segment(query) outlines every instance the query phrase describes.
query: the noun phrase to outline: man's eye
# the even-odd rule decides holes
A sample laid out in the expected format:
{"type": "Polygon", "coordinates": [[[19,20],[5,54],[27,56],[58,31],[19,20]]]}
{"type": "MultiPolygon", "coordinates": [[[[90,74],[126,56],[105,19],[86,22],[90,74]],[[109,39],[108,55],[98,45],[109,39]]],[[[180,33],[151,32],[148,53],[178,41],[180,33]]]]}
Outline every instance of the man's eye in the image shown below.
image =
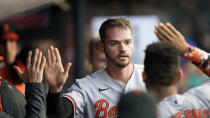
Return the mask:
{"type": "Polygon", "coordinates": [[[112,42],[111,45],[116,45],[117,43],[116,42],[112,42]]]}
{"type": "Polygon", "coordinates": [[[126,41],[125,44],[127,45],[131,43],[131,41],[126,41]]]}

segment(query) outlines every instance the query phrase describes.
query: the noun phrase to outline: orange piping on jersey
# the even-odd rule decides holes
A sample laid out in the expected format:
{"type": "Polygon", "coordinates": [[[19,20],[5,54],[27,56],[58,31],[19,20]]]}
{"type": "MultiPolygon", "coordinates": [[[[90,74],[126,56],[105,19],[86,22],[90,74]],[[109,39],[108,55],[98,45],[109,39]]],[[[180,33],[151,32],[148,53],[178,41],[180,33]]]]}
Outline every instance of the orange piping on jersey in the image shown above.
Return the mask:
{"type": "Polygon", "coordinates": [[[68,98],[73,102],[74,106],[74,117],[76,114],[76,103],[72,97],[68,95],[63,95],[68,98]]]}

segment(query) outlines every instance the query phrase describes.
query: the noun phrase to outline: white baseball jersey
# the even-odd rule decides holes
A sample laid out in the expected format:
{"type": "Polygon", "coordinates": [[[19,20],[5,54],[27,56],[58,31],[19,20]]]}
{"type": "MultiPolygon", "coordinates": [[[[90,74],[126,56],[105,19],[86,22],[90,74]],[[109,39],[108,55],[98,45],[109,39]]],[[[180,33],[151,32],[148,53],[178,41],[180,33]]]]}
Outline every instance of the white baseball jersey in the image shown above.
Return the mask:
{"type": "Polygon", "coordinates": [[[81,79],[76,80],[76,82],[68,89],[68,93],[64,94],[64,97],[66,97],[70,100],[71,100],[74,106],[74,116],[78,118],[79,117],[98,118],[117,117],[118,115],[118,103],[121,96],[126,93],[135,90],[144,91],[146,90],[145,85],[142,78],[143,66],[134,64],[134,70],[130,79],[127,84],[124,83],[120,81],[114,79],[103,69],[99,71],[89,75],[81,79]]]}
{"type": "Polygon", "coordinates": [[[210,107],[210,80],[207,80],[206,82],[199,86],[195,88],[193,88],[189,90],[182,95],[176,95],[168,97],[163,100],[157,104],[159,114],[159,118],[210,118],[210,113],[209,115],[210,107]]]}

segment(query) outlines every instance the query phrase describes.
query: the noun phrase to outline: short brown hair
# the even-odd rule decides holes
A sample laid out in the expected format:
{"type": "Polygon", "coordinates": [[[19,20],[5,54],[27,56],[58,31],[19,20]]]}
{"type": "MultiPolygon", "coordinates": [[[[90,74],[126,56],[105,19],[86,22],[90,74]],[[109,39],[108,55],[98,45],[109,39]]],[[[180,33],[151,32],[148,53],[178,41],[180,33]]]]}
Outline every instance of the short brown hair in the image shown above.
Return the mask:
{"type": "Polygon", "coordinates": [[[97,35],[98,36],[94,36],[94,37],[90,39],[89,44],[89,48],[88,46],[89,51],[88,49],[90,56],[92,56],[94,55],[94,51],[95,49],[99,49],[101,40],[100,41],[100,37],[97,35]]]}
{"type": "Polygon", "coordinates": [[[127,19],[121,18],[112,18],[114,19],[110,18],[104,22],[103,23],[100,28],[99,31],[100,37],[103,44],[105,41],[106,30],[109,28],[116,27],[129,28],[131,31],[132,33],[132,28],[130,23],[127,19]]]}

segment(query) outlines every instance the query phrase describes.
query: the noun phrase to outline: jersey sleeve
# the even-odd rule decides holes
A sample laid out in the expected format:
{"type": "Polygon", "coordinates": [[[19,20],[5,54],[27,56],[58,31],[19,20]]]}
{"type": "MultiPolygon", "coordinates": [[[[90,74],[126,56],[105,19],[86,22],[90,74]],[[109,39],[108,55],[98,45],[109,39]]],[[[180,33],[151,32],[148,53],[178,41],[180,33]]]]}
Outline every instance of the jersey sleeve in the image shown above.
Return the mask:
{"type": "Polygon", "coordinates": [[[184,93],[184,95],[189,97],[190,99],[190,96],[193,96],[197,98],[197,103],[198,103],[202,104],[210,109],[210,105],[209,107],[210,101],[210,79],[209,79],[204,82],[204,83],[197,87],[191,89],[184,93]]]}
{"type": "Polygon", "coordinates": [[[192,61],[192,63],[193,63],[205,73],[209,76],[210,76],[210,54],[202,50],[192,46],[190,46],[188,50],[182,55],[182,57],[188,60],[192,61]]]}
{"type": "Polygon", "coordinates": [[[85,92],[83,88],[81,86],[78,81],[74,81],[76,82],[69,88],[67,93],[64,93],[62,97],[64,97],[68,99],[73,103],[74,109],[74,116],[77,117],[83,117],[85,113],[85,102],[86,104],[85,100],[86,102],[85,97],[85,92]]]}

